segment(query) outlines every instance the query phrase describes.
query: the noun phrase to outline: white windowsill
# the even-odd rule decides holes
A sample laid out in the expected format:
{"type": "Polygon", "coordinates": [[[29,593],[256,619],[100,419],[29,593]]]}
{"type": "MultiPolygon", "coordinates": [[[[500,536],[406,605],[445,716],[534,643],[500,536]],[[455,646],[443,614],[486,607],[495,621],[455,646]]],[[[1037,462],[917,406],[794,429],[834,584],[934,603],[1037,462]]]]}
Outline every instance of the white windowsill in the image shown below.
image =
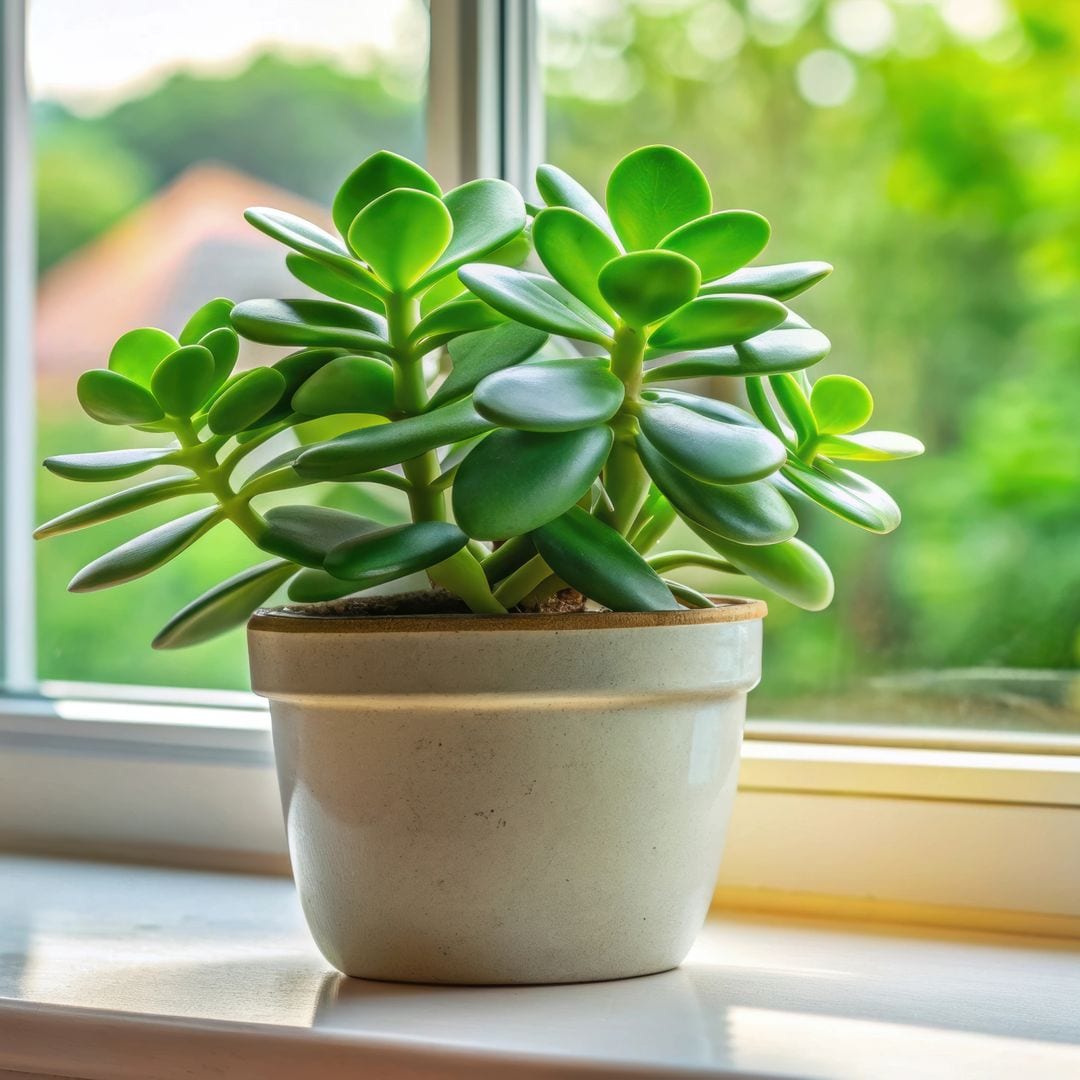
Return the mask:
{"type": "Polygon", "coordinates": [[[682,969],[646,978],[586,986],[474,989],[393,985],[349,980],[330,971],[309,941],[288,879],[6,856],[0,860],[0,1069],[108,1080],[169,1080],[214,1075],[265,1080],[298,1076],[462,1077],[549,1076],[887,1077],[954,1076],[1051,1078],[1080,1075],[1080,953],[1066,942],[741,916],[713,917],[682,969]]]}

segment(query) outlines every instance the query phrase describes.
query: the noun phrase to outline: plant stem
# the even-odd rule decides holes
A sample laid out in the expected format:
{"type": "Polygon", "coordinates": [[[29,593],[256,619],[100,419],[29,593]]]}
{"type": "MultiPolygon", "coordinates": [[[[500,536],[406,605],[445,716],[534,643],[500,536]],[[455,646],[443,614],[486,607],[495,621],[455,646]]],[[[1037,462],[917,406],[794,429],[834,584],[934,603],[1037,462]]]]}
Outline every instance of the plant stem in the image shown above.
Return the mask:
{"type": "Polygon", "coordinates": [[[507,608],[512,608],[539,588],[553,573],[541,556],[536,555],[505,579],[495,592],[496,599],[507,608]]]}
{"type": "Polygon", "coordinates": [[[598,517],[622,535],[628,534],[648,492],[649,480],[641,463],[634,443],[640,430],[637,419],[640,403],[645,345],[644,334],[632,327],[621,325],[617,328],[610,356],[612,372],[624,383],[625,395],[623,405],[611,422],[616,437],[605,467],[604,484],[613,507],[601,507],[598,517]]]}

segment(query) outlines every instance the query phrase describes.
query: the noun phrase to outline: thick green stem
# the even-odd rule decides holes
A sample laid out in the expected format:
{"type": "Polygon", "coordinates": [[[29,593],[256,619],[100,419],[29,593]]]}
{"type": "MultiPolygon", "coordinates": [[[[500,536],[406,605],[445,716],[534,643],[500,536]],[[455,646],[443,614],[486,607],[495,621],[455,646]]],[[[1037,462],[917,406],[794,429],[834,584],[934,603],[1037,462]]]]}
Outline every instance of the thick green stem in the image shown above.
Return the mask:
{"type": "Polygon", "coordinates": [[[597,515],[624,536],[629,533],[648,492],[649,479],[640,461],[635,443],[639,430],[637,416],[640,406],[640,393],[642,385],[645,340],[642,332],[624,325],[617,328],[611,354],[611,370],[624,383],[625,395],[622,407],[611,423],[615,436],[615,441],[605,467],[604,484],[611,501],[612,507],[602,507],[597,515]]]}
{"type": "Polygon", "coordinates": [[[507,608],[512,608],[539,588],[552,574],[551,569],[538,554],[532,558],[503,581],[495,592],[496,599],[507,608]]]}

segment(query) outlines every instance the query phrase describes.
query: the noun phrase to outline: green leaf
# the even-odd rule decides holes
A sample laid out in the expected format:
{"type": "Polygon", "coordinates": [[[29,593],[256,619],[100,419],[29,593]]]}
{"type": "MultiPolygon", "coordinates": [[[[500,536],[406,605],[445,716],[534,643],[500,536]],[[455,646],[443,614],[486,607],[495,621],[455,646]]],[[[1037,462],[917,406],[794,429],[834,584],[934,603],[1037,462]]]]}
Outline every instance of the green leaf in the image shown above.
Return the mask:
{"type": "Polygon", "coordinates": [[[388,576],[397,577],[427,569],[450,558],[466,545],[468,538],[456,525],[447,522],[426,521],[390,527],[346,540],[330,551],[325,560],[325,569],[334,575],[362,586],[388,580],[388,576]]]}
{"type": "Polygon", "coordinates": [[[715,484],[735,484],[756,480],[775,472],[787,459],[787,450],[777,437],[761,427],[718,421],[676,404],[644,402],[640,416],[641,430],[651,443],[669,460],[695,479],[715,484]]]}
{"type": "Polygon", "coordinates": [[[163,565],[186,549],[223,519],[223,514],[217,506],[200,510],[160,526],[131,540],[97,559],[78,572],[68,586],[70,592],[88,592],[124,583],[145,575],[163,565]]]}
{"type": "Polygon", "coordinates": [[[508,322],[489,329],[462,335],[449,343],[448,350],[453,364],[450,373],[431,399],[429,408],[436,408],[467,394],[485,377],[495,372],[515,365],[535,355],[549,339],[547,333],[513,322],[508,322]]]}
{"type": "Polygon", "coordinates": [[[264,514],[268,529],[258,542],[264,550],[304,566],[321,568],[328,553],[344,541],[382,529],[380,524],[367,518],[329,507],[306,505],[273,507],[264,514]]]}
{"type": "Polygon", "coordinates": [[[787,313],[782,304],[765,297],[741,296],[709,296],[696,298],[674,313],[650,335],[649,346],[670,350],[705,348],[734,344],[768,330],[782,322],[787,313]]]}
{"type": "Polygon", "coordinates": [[[600,292],[598,278],[603,267],[621,253],[619,248],[609,233],[581,213],[564,207],[554,207],[540,211],[533,224],[532,237],[537,253],[554,279],[607,322],[613,323],[616,316],[600,292]]]}
{"type": "Polygon", "coordinates": [[[380,298],[334,268],[314,260],[297,252],[291,252],[286,255],[286,265],[291,274],[300,282],[312,289],[336,300],[370,310],[383,316],[386,307],[380,298]]]}
{"type": "Polygon", "coordinates": [[[901,514],[896,502],[881,488],[857,474],[821,461],[811,468],[793,460],[780,471],[785,479],[824,508],[853,524],[873,532],[883,534],[893,531],[900,524],[901,514]]]}
{"type": "Polygon", "coordinates": [[[355,217],[372,201],[393,190],[404,188],[418,190],[437,197],[442,195],[439,185],[423,168],[408,159],[388,151],[382,150],[368,157],[353,171],[340,187],[333,202],[332,215],[335,226],[345,237],[355,217]]]}
{"type": "Polygon", "coordinates": [[[669,589],[645,561],[620,534],[575,505],[558,518],[535,530],[531,535],[539,553],[557,575],[593,601],[615,611],[675,610],[680,606],[669,589]]]}
{"type": "Polygon", "coordinates": [[[365,428],[308,448],[297,459],[295,466],[299,475],[312,479],[327,479],[372,471],[415,458],[432,449],[473,437],[491,429],[493,425],[477,413],[471,401],[466,399],[418,416],[365,428]]]}
{"type": "Polygon", "coordinates": [[[421,342],[425,353],[462,334],[484,330],[507,322],[503,316],[481,300],[470,296],[453,300],[432,311],[419,322],[411,336],[413,341],[421,342]]]}
{"type": "MultiPolygon", "coordinates": [[[[372,586],[371,582],[366,583],[346,581],[332,575],[324,570],[306,568],[301,570],[289,585],[288,596],[291,601],[298,603],[318,603],[338,599],[372,586]]],[[[391,577],[384,580],[395,580],[391,577]]]]}
{"type": "Polygon", "coordinates": [[[843,436],[825,436],[817,441],[817,451],[829,458],[869,461],[887,461],[904,459],[920,455],[926,450],[921,441],[903,433],[888,431],[877,431],[843,436]]]}
{"type": "Polygon", "coordinates": [[[794,538],[778,544],[765,546],[746,546],[735,543],[691,524],[694,531],[720,554],[739,569],[785,599],[806,610],[817,611],[830,606],[834,591],[834,582],[828,565],[816,551],[802,541],[794,538]]]}
{"type": "Polygon", "coordinates": [[[833,266],[824,262],[808,261],[792,263],[742,268],[716,282],[711,282],[702,289],[703,294],[722,294],[729,293],[766,295],[781,301],[786,301],[806,291],[831,273],[833,266]]]}
{"type": "Polygon", "coordinates": [[[811,389],[810,404],[816,422],[817,430],[823,434],[833,434],[842,435],[862,427],[869,419],[873,410],[873,399],[867,387],[860,380],[844,375],[827,375],[816,381],[811,389]]]}
{"type": "Polygon", "coordinates": [[[406,187],[383,194],[359,212],[349,228],[347,235],[350,247],[365,260],[380,280],[392,291],[405,291],[415,284],[443,253],[450,241],[453,228],[449,212],[441,199],[431,194],[406,187]]]}
{"type": "Polygon", "coordinates": [[[191,478],[174,476],[159,479],[114,493],[62,514],[39,526],[33,533],[35,540],[63,534],[104,522],[175,497],[198,493],[203,490],[199,482],[191,478]]]}
{"type": "Polygon", "coordinates": [[[273,368],[256,368],[241,375],[219,395],[207,413],[207,422],[211,431],[219,435],[232,435],[242,430],[265,415],[282,397],[285,391],[285,378],[273,368]]]}
{"type": "Polygon", "coordinates": [[[451,301],[460,297],[467,290],[457,274],[448,274],[426,289],[420,299],[420,315],[425,317],[436,309],[451,301]]]}
{"type": "Polygon", "coordinates": [[[44,461],[44,467],[54,474],[71,480],[93,482],[125,479],[160,465],[172,464],[179,451],[174,447],[161,448],[129,449],[69,455],[52,456],[44,461]]]}
{"type": "Polygon", "coordinates": [[[152,394],[140,384],[114,371],[102,369],[95,369],[82,373],[77,384],[77,397],[84,411],[95,420],[108,425],[130,425],[151,423],[161,419],[165,415],[152,394]]]}
{"type": "Polygon", "coordinates": [[[743,266],[762,252],[771,236],[769,222],[759,214],[744,210],[729,210],[711,214],[682,226],[665,237],[658,246],[662,249],[677,252],[694,261],[700,270],[702,280],[707,281],[722,277],[743,266]]]}
{"type": "Polygon", "coordinates": [[[712,608],[716,606],[707,596],[689,586],[682,583],[664,578],[664,583],[682,604],[687,607],[703,609],[712,608]]]}
{"type": "Polygon", "coordinates": [[[676,405],[725,424],[733,424],[758,430],[761,426],[759,421],[751,414],[729,402],[665,388],[647,390],[642,395],[643,402],[653,402],[668,405],[676,405]]]}
{"type": "Polygon", "coordinates": [[[607,187],[607,210],[616,232],[628,250],[656,248],[662,239],[684,224],[708,214],[713,206],[708,181],[696,164],[686,155],[670,146],[646,146],[631,153],[622,159],[611,174],[607,187]]]}
{"type": "Polygon", "coordinates": [[[226,298],[217,298],[208,302],[194,312],[179,335],[179,344],[183,346],[200,343],[201,339],[211,332],[224,328],[231,328],[230,314],[234,305],[232,301],[226,298]]]}
{"type": "Polygon", "coordinates": [[[640,251],[617,257],[603,267],[598,280],[599,289],[607,303],[631,326],[641,329],[664,318],[685,305],[696,296],[700,281],[700,273],[695,263],[681,255],[670,252],[640,251]]]}
{"type": "Polygon", "coordinates": [[[333,360],[347,354],[345,350],[333,348],[313,348],[299,350],[275,362],[272,366],[285,379],[286,389],[284,397],[290,400],[304,383],[333,360]]]}
{"type": "Polygon", "coordinates": [[[598,201],[578,182],[561,169],[549,164],[541,164],[536,171],[537,188],[548,207],[566,207],[579,213],[616,241],[615,231],[607,214],[598,201]]]}
{"type": "Polygon", "coordinates": [[[210,331],[198,343],[211,352],[214,362],[214,376],[207,396],[214,394],[225,384],[234,369],[239,353],[239,340],[237,332],[230,326],[210,331]]]}
{"type": "Polygon", "coordinates": [[[624,385],[611,371],[607,357],[540,361],[514,366],[488,376],[475,388],[474,399],[477,412],[498,424],[529,431],[550,432],[569,431],[593,425],[610,419],[623,403],[624,385]]]}
{"type": "Polygon", "coordinates": [[[460,278],[474,294],[507,317],[544,331],[607,346],[611,344],[609,334],[598,329],[565,303],[553,296],[549,290],[550,282],[540,276],[511,268],[484,264],[473,264],[460,270],[460,278]]]}
{"type": "Polygon", "coordinates": [[[161,361],[151,378],[151,390],[165,412],[170,416],[188,418],[195,414],[212,392],[216,373],[215,357],[208,348],[198,345],[187,345],[181,347],[161,361]]]}
{"type": "Polygon", "coordinates": [[[799,445],[814,438],[817,434],[816,421],[806,396],[801,386],[791,373],[769,376],[769,381],[777,401],[783,412],[794,428],[799,445]]]}
{"type": "Polygon", "coordinates": [[[246,210],[244,215],[247,221],[259,230],[298,252],[339,271],[365,288],[378,294],[381,289],[373,275],[365,268],[359,264],[342,242],[317,226],[295,215],[265,207],[257,207],[246,210]]]}
{"type": "Polygon", "coordinates": [[[233,321],[237,330],[250,340],[271,345],[326,346],[388,352],[386,321],[382,317],[364,309],[330,301],[304,300],[259,299],[242,302],[233,310],[233,321]]]}
{"type": "Polygon", "coordinates": [[[283,584],[298,572],[291,563],[274,560],[241,572],[208,591],[178,612],[155,637],[152,644],[153,649],[182,648],[201,643],[246,623],[252,613],[265,602],[283,584]]]}
{"type": "Polygon", "coordinates": [[[740,363],[738,374],[761,375],[797,371],[818,363],[829,353],[831,346],[829,339],[820,331],[810,328],[795,327],[774,329],[738,343],[734,347],[740,363]]]}
{"type": "Polygon", "coordinates": [[[359,356],[342,356],[331,360],[308,378],[292,398],[291,409],[308,416],[315,417],[343,413],[371,413],[385,416],[394,411],[394,377],[392,369],[381,360],[359,356]]]}
{"type": "Polygon", "coordinates": [[[148,389],[152,374],[157,365],[165,356],[179,348],[179,342],[164,331],[153,328],[142,328],[129,331],[120,337],[111,350],[108,363],[108,369],[128,378],[148,389]]]}
{"type": "Polygon", "coordinates": [[[644,436],[639,436],[636,444],[642,461],[653,482],[683,517],[740,544],[755,545],[775,544],[792,536],[797,532],[798,523],[794,513],[782,496],[770,482],[762,480],[740,484],[712,485],[693,478],[664,457],[644,436]]]}
{"type": "Polygon", "coordinates": [[[476,539],[501,539],[522,535],[564,513],[587,493],[603,467],[614,439],[608,427],[594,427],[565,433],[539,433],[504,430],[494,432],[474,447],[460,466],[453,487],[453,513],[463,529],[476,539]]]}
{"type": "Polygon", "coordinates": [[[453,232],[449,245],[421,280],[420,286],[425,287],[454,270],[495,251],[520,233],[526,225],[526,214],[523,200],[515,188],[504,180],[478,179],[447,192],[443,200],[452,220],[453,232]]]}

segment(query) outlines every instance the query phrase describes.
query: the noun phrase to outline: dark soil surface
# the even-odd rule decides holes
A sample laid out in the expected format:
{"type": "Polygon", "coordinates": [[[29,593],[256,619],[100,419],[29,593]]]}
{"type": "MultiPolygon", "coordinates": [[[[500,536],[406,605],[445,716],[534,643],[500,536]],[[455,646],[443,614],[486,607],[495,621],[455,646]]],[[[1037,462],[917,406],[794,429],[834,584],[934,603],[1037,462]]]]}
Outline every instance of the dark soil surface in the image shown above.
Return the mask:
{"type": "MultiPolygon", "coordinates": [[[[284,609],[316,617],[366,617],[457,614],[468,613],[469,609],[461,600],[445,590],[435,589],[391,595],[375,595],[351,597],[314,604],[287,604],[284,609]]],[[[544,613],[561,613],[585,610],[585,598],[575,590],[565,589],[536,607],[516,609],[544,613]]]]}

